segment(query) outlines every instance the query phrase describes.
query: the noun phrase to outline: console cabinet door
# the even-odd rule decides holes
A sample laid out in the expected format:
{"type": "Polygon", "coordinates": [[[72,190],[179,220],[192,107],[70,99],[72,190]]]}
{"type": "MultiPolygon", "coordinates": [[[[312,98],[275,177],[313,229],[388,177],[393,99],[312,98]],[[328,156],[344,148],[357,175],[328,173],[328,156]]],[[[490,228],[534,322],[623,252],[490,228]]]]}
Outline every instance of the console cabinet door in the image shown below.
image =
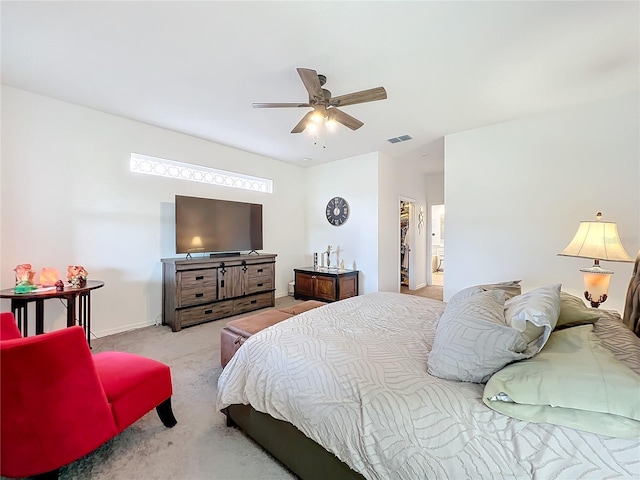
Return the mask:
{"type": "Polygon", "coordinates": [[[328,277],[317,275],[314,280],[314,297],[320,300],[335,301],[336,299],[336,277],[328,277]]]}
{"type": "Polygon", "coordinates": [[[349,275],[340,277],[339,282],[339,300],[349,298],[358,295],[358,279],[357,275],[349,275]]]}
{"type": "Polygon", "coordinates": [[[218,299],[228,299],[246,295],[247,293],[248,277],[246,274],[246,268],[242,266],[233,266],[229,267],[222,267],[218,268],[218,299]]]}
{"type": "Polygon", "coordinates": [[[295,279],[295,293],[300,296],[307,297],[315,297],[314,280],[313,275],[309,274],[296,272],[295,279]]]}

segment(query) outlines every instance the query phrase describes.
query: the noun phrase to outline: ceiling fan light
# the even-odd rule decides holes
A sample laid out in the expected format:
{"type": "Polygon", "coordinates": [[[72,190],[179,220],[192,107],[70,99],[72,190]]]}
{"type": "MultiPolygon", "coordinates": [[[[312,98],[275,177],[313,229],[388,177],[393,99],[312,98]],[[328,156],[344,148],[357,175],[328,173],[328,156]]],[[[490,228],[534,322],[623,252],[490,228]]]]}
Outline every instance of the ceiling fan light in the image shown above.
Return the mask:
{"type": "Polygon", "coordinates": [[[328,129],[332,131],[336,129],[337,123],[334,119],[330,118],[325,122],[325,125],[328,129]]]}
{"type": "Polygon", "coordinates": [[[312,122],[318,125],[322,123],[324,119],[324,117],[321,113],[315,112],[311,117],[311,122],[312,122]]]}
{"type": "Polygon", "coordinates": [[[309,133],[313,134],[317,132],[319,127],[318,128],[318,124],[311,120],[312,121],[309,121],[306,128],[309,132],[309,133]]]}

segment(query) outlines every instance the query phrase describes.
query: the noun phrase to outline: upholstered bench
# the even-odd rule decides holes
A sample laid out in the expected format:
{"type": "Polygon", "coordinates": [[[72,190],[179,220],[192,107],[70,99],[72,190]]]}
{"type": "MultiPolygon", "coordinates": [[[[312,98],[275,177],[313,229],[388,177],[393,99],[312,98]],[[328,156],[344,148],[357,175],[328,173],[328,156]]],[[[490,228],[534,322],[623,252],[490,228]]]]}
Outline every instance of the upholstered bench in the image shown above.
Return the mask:
{"type": "Polygon", "coordinates": [[[327,304],[324,302],[313,300],[309,300],[291,306],[279,309],[279,311],[291,314],[292,315],[296,315],[315,308],[325,305],[327,304]]]}
{"type": "Polygon", "coordinates": [[[224,368],[235,353],[250,336],[268,327],[301,313],[326,304],[326,303],[312,300],[291,306],[280,309],[271,309],[228,322],[221,331],[220,344],[221,342],[221,364],[224,368]]]}

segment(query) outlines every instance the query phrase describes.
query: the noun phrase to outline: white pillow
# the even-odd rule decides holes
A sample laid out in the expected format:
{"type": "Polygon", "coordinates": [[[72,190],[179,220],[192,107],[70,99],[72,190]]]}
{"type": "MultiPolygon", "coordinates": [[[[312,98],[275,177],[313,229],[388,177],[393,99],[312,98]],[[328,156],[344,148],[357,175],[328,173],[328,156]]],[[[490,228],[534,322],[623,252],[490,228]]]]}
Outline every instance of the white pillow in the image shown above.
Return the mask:
{"type": "Polygon", "coordinates": [[[534,353],[538,353],[547,341],[557,322],[560,311],[560,299],[561,283],[548,286],[541,287],[511,298],[505,302],[505,316],[507,323],[520,332],[527,332],[529,342],[535,350],[534,353]],[[532,328],[532,325],[540,328],[532,328]]]}
{"type": "Polygon", "coordinates": [[[505,292],[501,290],[481,291],[473,296],[458,299],[454,302],[448,304],[438,324],[432,349],[428,358],[428,371],[431,375],[451,380],[484,383],[496,372],[508,364],[532,356],[526,351],[527,343],[522,334],[506,323],[504,316],[505,292]]]}

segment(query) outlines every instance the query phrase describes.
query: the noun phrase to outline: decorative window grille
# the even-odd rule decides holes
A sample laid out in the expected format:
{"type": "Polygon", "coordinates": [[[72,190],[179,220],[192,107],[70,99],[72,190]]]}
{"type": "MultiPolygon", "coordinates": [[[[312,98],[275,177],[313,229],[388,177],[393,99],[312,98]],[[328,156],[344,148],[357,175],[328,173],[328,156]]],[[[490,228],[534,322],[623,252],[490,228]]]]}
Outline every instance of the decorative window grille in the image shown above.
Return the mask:
{"type": "Polygon", "coordinates": [[[198,182],[265,193],[273,194],[273,181],[268,179],[191,164],[133,153],[130,158],[130,171],[145,174],[198,182]]]}

